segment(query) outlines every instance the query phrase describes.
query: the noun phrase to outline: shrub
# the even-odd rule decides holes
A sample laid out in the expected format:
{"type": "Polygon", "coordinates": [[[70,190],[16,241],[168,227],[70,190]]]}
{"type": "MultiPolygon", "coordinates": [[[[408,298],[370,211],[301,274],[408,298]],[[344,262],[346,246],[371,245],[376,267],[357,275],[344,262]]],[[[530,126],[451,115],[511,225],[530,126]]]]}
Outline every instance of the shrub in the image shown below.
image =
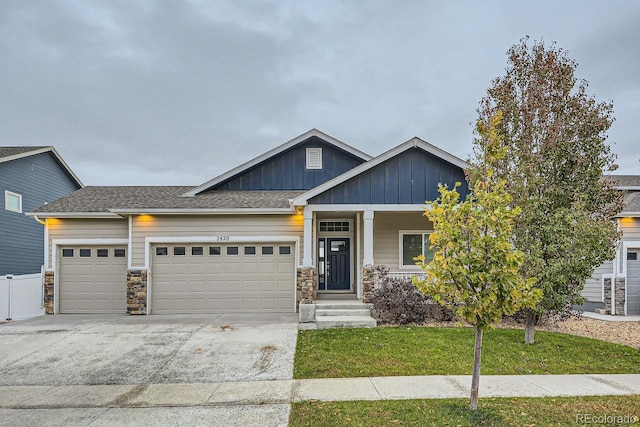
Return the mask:
{"type": "Polygon", "coordinates": [[[422,324],[428,319],[433,319],[441,321],[449,321],[453,319],[453,313],[433,301],[418,290],[409,279],[393,279],[388,276],[388,268],[382,266],[376,267],[378,275],[378,285],[369,300],[373,305],[373,314],[379,322],[386,324],[400,325],[413,323],[422,324]]]}

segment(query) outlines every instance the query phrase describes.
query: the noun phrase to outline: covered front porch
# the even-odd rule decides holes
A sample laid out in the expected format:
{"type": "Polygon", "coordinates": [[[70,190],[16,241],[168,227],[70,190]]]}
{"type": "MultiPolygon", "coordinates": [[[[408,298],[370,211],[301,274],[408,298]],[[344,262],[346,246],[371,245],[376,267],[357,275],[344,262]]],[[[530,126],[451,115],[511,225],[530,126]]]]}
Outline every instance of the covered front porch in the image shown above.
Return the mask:
{"type": "Polygon", "coordinates": [[[298,268],[298,303],[309,304],[318,300],[335,299],[351,299],[368,303],[370,294],[376,286],[376,266],[387,266],[392,277],[401,278],[422,274],[422,270],[415,264],[414,258],[420,254],[429,255],[429,244],[428,239],[432,228],[431,224],[423,215],[423,206],[417,205],[344,206],[338,211],[335,206],[308,205],[304,209],[304,230],[302,250],[302,263],[298,268]]]}

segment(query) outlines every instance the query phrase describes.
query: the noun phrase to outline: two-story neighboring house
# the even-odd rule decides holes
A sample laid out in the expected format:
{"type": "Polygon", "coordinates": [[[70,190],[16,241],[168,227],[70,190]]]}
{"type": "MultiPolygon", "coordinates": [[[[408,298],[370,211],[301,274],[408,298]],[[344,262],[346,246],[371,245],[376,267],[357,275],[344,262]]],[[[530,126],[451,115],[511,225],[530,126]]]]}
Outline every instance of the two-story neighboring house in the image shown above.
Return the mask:
{"type": "Polygon", "coordinates": [[[23,274],[40,273],[44,260],[44,226],[24,214],[83,187],[82,183],[53,147],[15,146],[1,146],[0,154],[0,276],[10,274],[19,275],[23,274]]]}

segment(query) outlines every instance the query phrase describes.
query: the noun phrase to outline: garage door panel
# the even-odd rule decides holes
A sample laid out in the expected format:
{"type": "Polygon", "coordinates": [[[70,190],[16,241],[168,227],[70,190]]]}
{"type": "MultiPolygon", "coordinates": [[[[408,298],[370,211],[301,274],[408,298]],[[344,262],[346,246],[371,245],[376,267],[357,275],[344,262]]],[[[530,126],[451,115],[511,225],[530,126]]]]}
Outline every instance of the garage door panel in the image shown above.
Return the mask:
{"type": "Polygon", "coordinates": [[[276,281],[269,280],[265,280],[261,282],[261,292],[264,294],[275,291],[279,288],[276,287],[278,286],[276,281]]]}
{"type": "Polygon", "coordinates": [[[290,312],[294,310],[295,290],[295,264],[293,254],[278,255],[277,244],[265,244],[275,249],[276,254],[262,255],[261,243],[199,245],[205,255],[192,255],[191,244],[160,245],[167,248],[167,256],[158,256],[156,250],[152,248],[151,312],[155,314],[170,313],[197,313],[290,312]],[[186,247],[185,256],[176,257],[172,255],[174,246],[186,247]],[[237,248],[237,255],[229,254],[228,247],[237,248]],[[213,252],[221,255],[211,255],[210,246],[216,246],[213,252]]]}
{"type": "MultiPolygon", "coordinates": [[[[58,293],[59,313],[126,313],[126,283],[127,257],[113,257],[115,248],[126,251],[126,247],[116,246],[84,246],[80,247],[63,247],[60,251],[61,255],[58,262],[58,293]],[[98,256],[98,249],[107,249],[106,256],[98,256]],[[80,257],[80,249],[84,249],[82,253],[91,255],[80,257]]],[[[106,251],[100,251],[101,255],[106,251]]]]}

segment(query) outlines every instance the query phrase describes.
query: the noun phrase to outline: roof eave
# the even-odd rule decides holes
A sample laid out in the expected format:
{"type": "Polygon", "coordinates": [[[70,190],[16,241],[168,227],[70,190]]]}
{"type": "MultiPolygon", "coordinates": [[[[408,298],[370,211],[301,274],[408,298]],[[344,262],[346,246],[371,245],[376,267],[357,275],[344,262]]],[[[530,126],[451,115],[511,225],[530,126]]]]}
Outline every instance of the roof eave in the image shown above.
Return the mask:
{"type": "Polygon", "coordinates": [[[210,214],[288,214],[295,213],[295,209],[291,206],[286,208],[189,208],[191,209],[173,208],[169,209],[165,208],[137,209],[111,209],[110,212],[119,215],[140,215],[144,214],[165,215],[187,215],[210,214]]]}
{"type": "Polygon", "coordinates": [[[24,214],[31,217],[46,218],[81,218],[85,219],[90,218],[121,218],[121,216],[116,214],[112,212],[28,212],[24,214]]]}
{"type": "Polygon", "coordinates": [[[80,188],[84,188],[85,186],[79,178],[73,171],[70,167],[63,159],[54,147],[50,147],[51,150],[58,160],[66,170],[71,177],[76,183],[80,188]]]}
{"type": "Polygon", "coordinates": [[[623,211],[621,212],[614,217],[619,218],[623,218],[636,217],[640,217],[640,211],[631,211],[625,212],[627,211],[623,211]]]}
{"type": "Polygon", "coordinates": [[[284,151],[313,136],[316,136],[349,153],[358,157],[365,161],[370,161],[373,157],[349,145],[314,128],[250,160],[206,182],[183,194],[184,197],[192,197],[232,177],[255,166],[271,157],[284,151]]]}

